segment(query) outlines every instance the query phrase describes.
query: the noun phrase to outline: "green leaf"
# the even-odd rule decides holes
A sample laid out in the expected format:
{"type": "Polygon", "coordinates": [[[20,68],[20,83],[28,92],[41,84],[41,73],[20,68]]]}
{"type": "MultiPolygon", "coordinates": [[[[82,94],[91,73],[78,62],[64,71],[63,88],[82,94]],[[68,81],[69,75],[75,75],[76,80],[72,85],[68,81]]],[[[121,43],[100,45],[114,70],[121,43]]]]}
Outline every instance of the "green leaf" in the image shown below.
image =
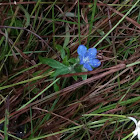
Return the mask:
{"type": "Polygon", "coordinates": [[[31,91],[35,94],[37,94],[39,92],[39,88],[35,88],[31,91]]]}
{"type": "Polygon", "coordinates": [[[60,53],[62,59],[64,59],[65,55],[65,51],[63,47],[62,46],[57,44],[56,47],[56,48],[60,53]]]}
{"type": "Polygon", "coordinates": [[[66,36],[64,41],[63,48],[66,50],[68,58],[70,55],[70,51],[68,47],[68,46],[70,39],[70,33],[68,24],[66,24],[66,36]]]}
{"type": "Polygon", "coordinates": [[[25,28],[27,28],[30,24],[30,16],[26,9],[21,5],[18,5],[23,12],[24,12],[26,19],[25,28]]]}
{"type": "Polygon", "coordinates": [[[66,74],[68,74],[70,72],[68,68],[69,67],[66,67],[62,69],[58,69],[50,76],[55,77],[59,75],[66,74]]]}
{"type": "Polygon", "coordinates": [[[81,75],[82,79],[82,80],[86,80],[87,79],[87,75],[81,75]]]}
{"type": "Polygon", "coordinates": [[[65,50],[69,59],[70,56],[70,52],[69,47],[64,47],[65,50]]]}
{"type": "Polygon", "coordinates": [[[78,66],[77,66],[74,68],[75,72],[82,72],[82,67],[84,66],[80,65],[78,66]]]}
{"type": "Polygon", "coordinates": [[[70,33],[68,24],[66,24],[66,35],[63,46],[64,48],[69,44],[70,38],[70,33]]]}
{"type": "Polygon", "coordinates": [[[59,87],[56,83],[53,85],[55,92],[59,91],[59,87]]]}
{"type": "Polygon", "coordinates": [[[68,58],[69,57],[65,56],[63,62],[63,64],[67,65],[68,67],[69,65],[68,58]]]}
{"type": "Polygon", "coordinates": [[[75,64],[77,62],[76,58],[70,58],[68,61],[73,64],[75,64]]]}
{"type": "Polygon", "coordinates": [[[68,67],[63,64],[53,59],[49,58],[44,58],[40,56],[39,55],[39,59],[42,64],[46,64],[53,68],[60,69],[64,69],[68,67]]]}
{"type": "Polygon", "coordinates": [[[76,82],[77,80],[77,76],[75,75],[73,76],[71,77],[73,77],[76,82]]]}

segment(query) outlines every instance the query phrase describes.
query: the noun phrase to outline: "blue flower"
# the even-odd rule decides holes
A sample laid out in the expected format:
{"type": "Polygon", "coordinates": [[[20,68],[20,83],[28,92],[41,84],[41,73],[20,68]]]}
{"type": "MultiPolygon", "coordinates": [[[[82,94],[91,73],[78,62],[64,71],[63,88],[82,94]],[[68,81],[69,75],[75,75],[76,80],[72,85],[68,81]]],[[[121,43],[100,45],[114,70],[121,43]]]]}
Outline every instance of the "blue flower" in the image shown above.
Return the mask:
{"type": "Polygon", "coordinates": [[[80,65],[84,65],[82,66],[89,71],[91,71],[94,69],[91,67],[95,67],[95,68],[100,66],[101,64],[100,59],[99,61],[96,57],[97,53],[97,49],[95,48],[91,48],[87,50],[87,48],[83,45],[79,45],[78,49],[77,50],[77,51],[79,55],[80,61],[80,65]]]}

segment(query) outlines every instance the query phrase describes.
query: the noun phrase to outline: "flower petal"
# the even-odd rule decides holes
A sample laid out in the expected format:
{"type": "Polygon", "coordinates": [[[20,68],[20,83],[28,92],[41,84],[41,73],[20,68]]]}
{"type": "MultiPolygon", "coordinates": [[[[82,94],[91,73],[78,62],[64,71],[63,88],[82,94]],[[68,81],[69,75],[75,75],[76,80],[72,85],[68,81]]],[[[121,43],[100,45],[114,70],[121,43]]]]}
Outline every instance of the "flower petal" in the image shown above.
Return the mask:
{"type": "Polygon", "coordinates": [[[83,45],[79,45],[78,50],[77,48],[77,52],[80,56],[84,56],[87,51],[87,48],[83,45]]]}
{"type": "Polygon", "coordinates": [[[100,66],[101,64],[100,60],[96,59],[90,59],[89,64],[94,67],[96,68],[100,66]]]}
{"type": "Polygon", "coordinates": [[[138,133],[138,140],[140,140],[140,133],[138,133]]]}
{"type": "Polygon", "coordinates": [[[83,65],[85,63],[84,58],[84,56],[79,56],[80,60],[80,65],[83,65]]]}
{"type": "Polygon", "coordinates": [[[89,56],[89,57],[96,58],[97,53],[97,49],[95,48],[91,48],[87,50],[89,51],[87,52],[89,56]]]}
{"type": "Polygon", "coordinates": [[[86,68],[88,71],[92,71],[93,70],[91,66],[87,63],[86,63],[83,65],[85,69],[86,68]]]}
{"type": "Polygon", "coordinates": [[[134,122],[137,127],[137,123],[138,123],[136,119],[132,117],[127,117],[134,122]]]}
{"type": "Polygon", "coordinates": [[[137,130],[135,130],[131,133],[133,133],[133,135],[131,139],[132,140],[135,136],[139,135],[138,134],[137,130]]]}

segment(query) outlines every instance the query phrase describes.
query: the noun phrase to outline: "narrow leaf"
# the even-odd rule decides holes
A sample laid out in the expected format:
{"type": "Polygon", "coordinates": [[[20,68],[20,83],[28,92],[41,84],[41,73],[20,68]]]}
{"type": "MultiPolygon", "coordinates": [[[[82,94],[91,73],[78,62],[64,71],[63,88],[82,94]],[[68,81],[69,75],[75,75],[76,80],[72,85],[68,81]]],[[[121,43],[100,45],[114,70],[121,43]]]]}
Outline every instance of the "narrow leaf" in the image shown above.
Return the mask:
{"type": "Polygon", "coordinates": [[[68,67],[63,64],[53,59],[49,58],[44,58],[40,56],[39,55],[39,59],[42,64],[46,64],[53,68],[60,69],[66,68],[68,67]]]}
{"type": "Polygon", "coordinates": [[[68,68],[69,67],[67,67],[62,69],[58,69],[50,76],[55,77],[59,75],[66,74],[68,74],[70,72],[68,68]]]}
{"type": "Polygon", "coordinates": [[[62,46],[57,44],[56,47],[56,48],[60,53],[62,59],[64,59],[65,55],[65,51],[63,47],[62,46]]]}

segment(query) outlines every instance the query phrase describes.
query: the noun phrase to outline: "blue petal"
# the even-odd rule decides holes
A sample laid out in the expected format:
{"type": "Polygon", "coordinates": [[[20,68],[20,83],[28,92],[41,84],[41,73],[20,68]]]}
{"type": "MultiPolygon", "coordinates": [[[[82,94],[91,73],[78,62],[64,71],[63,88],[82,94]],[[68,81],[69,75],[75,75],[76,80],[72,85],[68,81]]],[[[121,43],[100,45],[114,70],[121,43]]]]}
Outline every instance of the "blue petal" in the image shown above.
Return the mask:
{"type": "Polygon", "coordinates": [[[87,51],[87,48],[83,45],[79,45],[78,50],[77,48],[77,52],[80,56],[84,56],[87,51]]]}
{"type": "Polygon", "coordinates": [[[91,66],[87,63],[86,63],[83,65],[85,69],[86,68],[88,71],[92,71],[93,70],[91,66]]]}
{"type": "Polygon", "coordinates": [[[80,60],[80,65],[83,65],[85,63],[84,60],[84,56],[79,56],[80,60]]]}
{"type": "Polygon", "coordinates": [[[89,64],[94,67],[96,68],[100,66],[101,64],[100,60],[96,59],[90,59],[89,64]]]}
{"type": "Polygon", "coordinates": [[[95,48],[91,48],[87,50],[89,51],[87,52],[90,57],[95,58],[96,58],[97,53],[97,49],[95,48]]]}

